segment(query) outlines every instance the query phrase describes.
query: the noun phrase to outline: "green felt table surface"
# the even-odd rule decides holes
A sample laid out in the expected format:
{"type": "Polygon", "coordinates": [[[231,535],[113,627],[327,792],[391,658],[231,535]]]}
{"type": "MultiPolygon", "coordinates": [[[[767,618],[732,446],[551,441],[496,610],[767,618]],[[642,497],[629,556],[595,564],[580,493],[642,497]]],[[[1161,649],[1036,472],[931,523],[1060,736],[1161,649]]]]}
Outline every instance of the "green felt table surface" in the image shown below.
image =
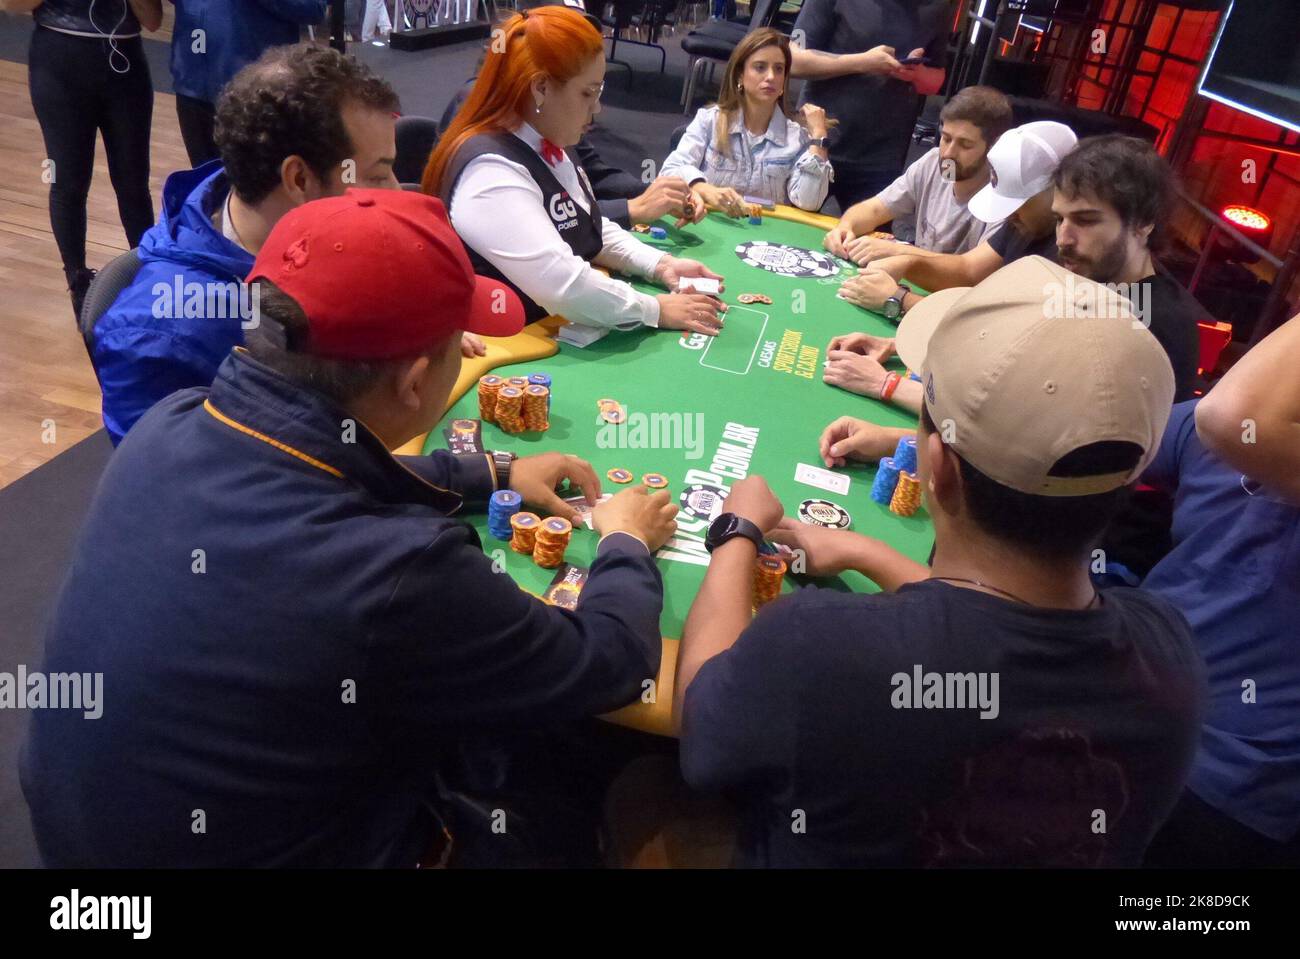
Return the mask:
{"type": "MultiPolygon", "coordinates": [[[[880,539],[917,561],[926,561],[934,538],[925,510],[902,519],[868,497],[876,465],[855,465],[839,471],[851,478],[846,496],[795,481],[797,464],[822,467],[817,444],[824,426],[845,414],[892,426],[914,426],[915,416],[822,383],[826,346],[832,336],[855,331],[892,336],[894,325],[835,297],[839,284],[858,270],[841,262],[839,275],[819,280],[771,273],[742,262],[734,248],[757,239],[821,252],[824,228],[772,216],[769,210],[759,226],[715,214],[660,241],[643,239],[678,256],[697,258],[725,278],[724,301],[730,305],[723,331],[715,339],[657,330],[615,331],[583,350],[561,343],[555,356],[495,367],[494,373],[504,376],[546,373],[553,379],[549,431],[509,435],[493,424],[483,423],[484,448],[513,450],[521,456],[557,449],[591,461],[608,493],[624,488],[605,479],[610,468],[665,474],[675,499],[689,483],[733,482],[738,472],[763,475],[792,517],[804,499],[824,498],[842,506],[851,514],[853,530],[880,539]],[[625,404],[629,422],[618,429],[600,421],[596,400],[608,397],[625,404]],[[737,304],[737,294],[766,293],[774,304],[737,304]]],[[[665,582],[662,635],[677,637],[705,572],[704,523],[682,516],[678,537],[656,555],[665,582]]],[[[464,517],[475,525],[485,545],[522,587],[540,596],[555,575],[490,535],[485,515],[464,517]]],[[[442,429],[452,417],[479,417],[476,388],[468,389],[426,441],[426,451],[446,446],[442,429]]],[[[873,592],[876,586],[857,573],[830,580],[787,575],[783,592],[807,584],[873,592]]],[[[566,554],[566,562],[589,567],[598,538],[595,532],[578,526],[566,554]]],[[[646,292],[663,292],[638,281],[646,292]]]]}

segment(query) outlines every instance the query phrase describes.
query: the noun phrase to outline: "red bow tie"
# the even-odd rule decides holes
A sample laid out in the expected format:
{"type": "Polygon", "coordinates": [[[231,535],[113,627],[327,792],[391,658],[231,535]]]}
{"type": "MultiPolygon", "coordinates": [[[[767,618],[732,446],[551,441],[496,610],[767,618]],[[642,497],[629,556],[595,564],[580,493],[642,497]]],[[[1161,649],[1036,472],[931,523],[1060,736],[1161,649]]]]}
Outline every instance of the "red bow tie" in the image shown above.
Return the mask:
{"type": "Polygon", "coordinates": [[[556,166],[564,157],[564,151],[558,146],[544,137],[541,142],[541,146],[540,153],[544,160],[551,166],[556,166]]]}

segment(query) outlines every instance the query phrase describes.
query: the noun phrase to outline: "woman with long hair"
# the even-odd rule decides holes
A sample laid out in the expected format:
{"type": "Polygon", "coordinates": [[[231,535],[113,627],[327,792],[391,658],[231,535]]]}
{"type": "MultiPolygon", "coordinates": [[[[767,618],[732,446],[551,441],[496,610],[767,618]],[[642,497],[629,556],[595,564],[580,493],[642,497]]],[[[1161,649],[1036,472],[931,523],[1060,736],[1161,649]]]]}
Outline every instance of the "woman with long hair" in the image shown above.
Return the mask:
{"type": "Polygon", "coordinates": [[[791,61],[789,39],[770,27],[751,31],[735,48],[725,70],[717,102],[699,110],[678,145],[662,165],[662,175],[683,177],[693,188],[696,221],[711,209],[737,217],[749,210],[745,195],[816,211],[824,204],[833,174],[827,151],[828,128],[833,125],[821,108],[809,103],[792,113],[787,103],[787,82],[791,61]]]}
{"type": "Polygon", "coordinates": [[[646,326],[716,335],[726,308],[715,296],[675,292],[683,277],[722,279],[699,262],[666,255],[603,217],[586,176],[569,153],[599,112],[606,68],[602,35],[579,11],[550,5],[510,16],[494,34],[483,66],[469,96],[431,154],[423,179],[423,191],[441,198],[479,273],[503,279],[519,292],[532,320],[553,313],[587,326],[628,329],[646,326]],[[594,267],[652,279],[674,292],[650,296],[594,267]]]}

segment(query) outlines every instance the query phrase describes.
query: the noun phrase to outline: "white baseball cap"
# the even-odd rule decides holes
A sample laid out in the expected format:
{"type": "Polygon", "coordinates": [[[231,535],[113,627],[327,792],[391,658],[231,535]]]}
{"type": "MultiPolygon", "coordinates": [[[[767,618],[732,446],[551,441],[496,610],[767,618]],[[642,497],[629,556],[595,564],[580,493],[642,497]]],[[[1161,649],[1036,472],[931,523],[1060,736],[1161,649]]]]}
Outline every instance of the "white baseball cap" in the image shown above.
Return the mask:
{"type": "Polygon", "coordinates": [[[945,290],[922,299],[904,318],[918,330],[929,330],[928,342],[911,343],[905,356],[900,328],[899,355],[911,366],[918,344],[926,407],[935,425],[951,424],[951,447],[969,464],[998,483],[1027,494],[1047,496],[1083,496],[1112,490],[1136,480],[1157,453],[1172,407],[1175,377],[1160,342],[1134,317],[1131,301],[1109,288],[1073,274],[1040,256],[1027,256],[1010,263],[974,287],[945,290]],[[1141,451],[1132,467],[1090,476],[1063,476],[1053,470],[1073,450],[1104,441],[1130,441],[1141,451]]]}
{"type": "Polygon", "coordinates": [[[1054,174],[1062,159],[1075,148],[1077,137],[1068,126],[1054,121],[1035,121],[1013,128],[1002,135],[989,151],[990,181],[967,203],[970,213],[984,222],[998,223],[1013,213],[1026,201],[1049,188],[1054,174]]]}

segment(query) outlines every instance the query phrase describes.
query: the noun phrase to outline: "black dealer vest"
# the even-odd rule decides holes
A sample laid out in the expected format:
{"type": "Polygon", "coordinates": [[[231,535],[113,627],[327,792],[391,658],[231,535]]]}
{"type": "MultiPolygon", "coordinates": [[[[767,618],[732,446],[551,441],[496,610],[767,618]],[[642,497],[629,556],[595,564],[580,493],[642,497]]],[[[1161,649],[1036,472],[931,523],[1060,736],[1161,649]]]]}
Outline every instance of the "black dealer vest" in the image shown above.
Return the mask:
{"type": "MultiPolygon", "coordinates": [[[[458,151],[450,166],[442,198],[449,211],[456,184],[466,165],[476,157],[486,154],[499,155],[525,167],[542,192],[544,206],[558,234],[576,255],[591,263],[604,246],[599,207],[585,175],[572,156],[590,211],[585,211],[567,192],[538,153],[519,137],[509,132],[479,134],[470,138],[458,151]]],[[[527,311],[527,320],[531,322],[548,315],[548,311],[525,295],[511,280],[471,247],[465,244],[476,273],[503,281],[518,293],[527,311]]],[[[500,227],[508,229],[508,211],[503,209],[500,227]]]]}

